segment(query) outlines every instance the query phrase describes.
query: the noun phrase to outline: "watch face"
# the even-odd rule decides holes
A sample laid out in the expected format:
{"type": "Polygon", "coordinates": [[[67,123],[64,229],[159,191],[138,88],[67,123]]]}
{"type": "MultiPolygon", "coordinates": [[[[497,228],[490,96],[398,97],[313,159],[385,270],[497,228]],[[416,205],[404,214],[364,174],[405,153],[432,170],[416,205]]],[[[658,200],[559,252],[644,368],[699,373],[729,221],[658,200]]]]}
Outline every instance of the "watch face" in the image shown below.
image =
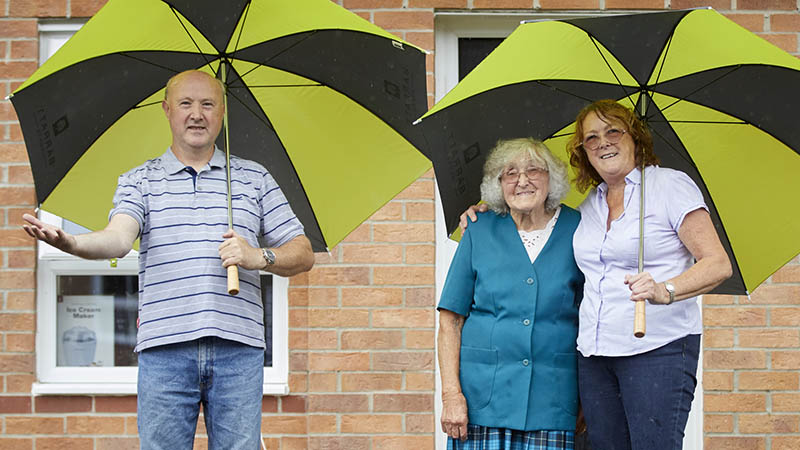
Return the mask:
{"type": "Polygon", "coordinates": [[[268,249],[263,249],[262,248],[264,257],[267,262],[268,265],[273,265],[275,262],[275,253],[268,249]]]}

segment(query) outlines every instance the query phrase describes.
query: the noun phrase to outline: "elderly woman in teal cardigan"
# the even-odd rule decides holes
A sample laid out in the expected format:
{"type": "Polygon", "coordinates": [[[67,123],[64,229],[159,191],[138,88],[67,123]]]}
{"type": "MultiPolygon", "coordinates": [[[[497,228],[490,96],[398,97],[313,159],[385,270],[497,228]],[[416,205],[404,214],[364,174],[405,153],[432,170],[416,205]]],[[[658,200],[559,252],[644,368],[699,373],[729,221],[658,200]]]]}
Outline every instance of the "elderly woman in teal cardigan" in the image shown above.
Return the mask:
{"type": "Polygon", "coordinates": [[[482,198],[490,207],[463,235],[449,270],[438,308],[440,312],[438,347],[443,397],[442,428],[448,435],[448,449],[490,449],[523,450],[573,449],[578,404],[576,344],[578,311],[584,279],[575,262],[572,247],[573,234],[579,222],[579,213],[559,203],[569,190],[565,165],[551,154],[545,145],[533,139],[525,138],[499,142],[487,158],[481,188],[482,198]]]}

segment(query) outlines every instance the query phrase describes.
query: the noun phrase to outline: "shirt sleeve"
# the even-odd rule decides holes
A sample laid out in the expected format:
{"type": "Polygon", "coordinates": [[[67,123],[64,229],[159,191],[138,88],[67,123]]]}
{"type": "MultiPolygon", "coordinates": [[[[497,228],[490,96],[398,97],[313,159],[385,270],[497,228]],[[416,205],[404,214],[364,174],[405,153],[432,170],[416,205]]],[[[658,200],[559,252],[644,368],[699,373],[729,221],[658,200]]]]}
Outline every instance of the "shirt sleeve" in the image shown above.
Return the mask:
{"type": "Polygon", "coordinates": [[[660,187],[663,192],[670,192],[666,199],[666,210],[668,214],[668,219],[671,226],[674,231],[678,232],[686,215],[693,211],[701,208],[708,211],[701,191],[690,177],[683,172],[675,170],[670,170],[670,176],[664,178],[665,184],[660,187]]]}
{"type": "Polygon", "coordinates": [[[294,213],[289,203],[276,182],[269,172],[264,172],[261,198],[259,200],[262,212],[261,224],[263,242],[270,247],[278,247],[304,233],[304,227],[294,213]]]}
{"type": "Polygon", "coordinates": [[[472,264],[472,246],[471,241],[472,235],[470,232],[471,228],[467,228],[461,239],[448,271],[438,307],[437,309],[445,309],[456,313],[463,316],[468,316],[473,302],[476,277],[476,273],[472,264]]]}
{"type": "Polygon", "coordinates": [[[118,183],[113,199],[113,206],[109,214],[109,221],[114,215],[121,214],[125,214],[135,219],[138,223],[140,236],[144,228],[145,206],[142,192],[140,170],[133,170],[119,176],[118,183]]]}

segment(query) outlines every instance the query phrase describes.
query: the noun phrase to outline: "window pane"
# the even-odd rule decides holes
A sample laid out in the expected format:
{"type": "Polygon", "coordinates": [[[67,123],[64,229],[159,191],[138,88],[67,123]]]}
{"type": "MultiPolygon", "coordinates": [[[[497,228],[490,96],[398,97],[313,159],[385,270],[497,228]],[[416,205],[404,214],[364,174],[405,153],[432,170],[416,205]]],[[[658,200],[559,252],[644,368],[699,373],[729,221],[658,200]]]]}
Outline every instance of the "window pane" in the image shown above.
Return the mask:
{"type": "Polygon", "coordinates": [[[98,275],[81,276],[73,275],[62,275],[57,277],[57,366],[87,366],[106,367],[137,366],[137,356],[133,351],[136,341],[136,328],[138,300],[138,277],[134,275],[120,276],[98,275]]]}

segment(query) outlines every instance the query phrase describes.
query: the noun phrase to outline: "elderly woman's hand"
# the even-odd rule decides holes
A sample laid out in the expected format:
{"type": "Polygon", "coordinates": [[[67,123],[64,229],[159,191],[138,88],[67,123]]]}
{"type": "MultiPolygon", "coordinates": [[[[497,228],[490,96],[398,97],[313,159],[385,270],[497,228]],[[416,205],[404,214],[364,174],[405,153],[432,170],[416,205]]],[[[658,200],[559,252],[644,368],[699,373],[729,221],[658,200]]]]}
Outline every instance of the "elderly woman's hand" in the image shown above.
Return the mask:
{"type": "Polygon", "coordinates": [[[443,407],[441,419],[442,429],[446,434],[454,439],[466,440],[467,436],[468,412],[466,400],[461,392],[453,392],[449,393],[443,393],[442,399],[443,401],[443,407]]]}
{"type": "Polygon", "coordinates": [[[475,222],[477,219],[477,212],[485,212],[489,209],[487,203],[483,203],[479,205],[471,205],[465,212],[461,214],[459,224],[462,233],[466,230],[468,223],[468,217],[470,222],[475,222]]]}
{"type": "Polygon", "coordinates": [[[669,295],[662,283],[657,283],[648,272],[643,272],[633,275],[626,275],[625,282],[629,287],[631,291],[631,295],[630,299],[633,301],[642,301],[646,300],[653,304],[669,304],[669,295]]]}

